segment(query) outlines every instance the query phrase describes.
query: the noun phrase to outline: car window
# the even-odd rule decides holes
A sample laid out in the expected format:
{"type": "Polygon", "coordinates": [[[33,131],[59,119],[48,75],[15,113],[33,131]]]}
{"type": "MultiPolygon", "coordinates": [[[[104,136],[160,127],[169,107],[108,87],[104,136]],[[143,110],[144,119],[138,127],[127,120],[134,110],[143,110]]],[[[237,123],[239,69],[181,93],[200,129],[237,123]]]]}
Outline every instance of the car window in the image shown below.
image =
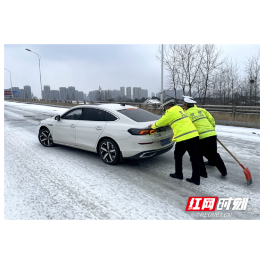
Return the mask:
{"type": "Polygon", "coordinates": [[[72,111],[63,116],[62,119],[76,120],[80,120],[80,118],[84,110],[85,109],[76,109],[72,111]]]}
{"type": "Polygon", "coordinates": [[[137,122],[144,122],[158,120],[160,117],[152,113],[142,109],[138,108],[132,108],[128,109],[125,109],[117,111],[124,115],[137,122]]]}
{"type": "Polygon", "coordinates": [[[90,121],[105,121],[105,114],[106,112],[102,110],[93,108],[86,108],[85,111],[83,118],[83,120],[90,121]]]}
{"type": "Polygon", "coordinates": [[[105,112],[105,121],[113,121],[117,120],[117,117],[116,117],[108,112],[105,112]]]}

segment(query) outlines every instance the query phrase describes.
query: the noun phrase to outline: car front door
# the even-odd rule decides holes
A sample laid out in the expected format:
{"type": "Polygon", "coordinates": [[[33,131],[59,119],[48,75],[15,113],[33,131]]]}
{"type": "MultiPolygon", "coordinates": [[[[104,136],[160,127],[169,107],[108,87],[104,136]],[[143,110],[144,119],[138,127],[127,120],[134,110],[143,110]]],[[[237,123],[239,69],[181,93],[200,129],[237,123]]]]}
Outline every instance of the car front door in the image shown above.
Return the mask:
{"type": "Polygon", "coordinates": [[[103,110],[90,107],[85,109],[82,120],[77,124],[75,129],[76,133],[76,143],[78,147],[84,148],[91,151],[95,151],[96,145],[100,136],[104,129],[106,124],[105,117],[106,112],[103,110]]]}
{"type": "Polygon", "coordinates": [[[54,137],[54,142],[63,144],[67,145],[71,145],[75,146],[76,145],[75,138],[75,128],[76,126],[79,122],[84,110],[83,108],[79,108],[71,111],[62,116],[59,121],[55,122],[54,123],[53,127],[54,137]]]}

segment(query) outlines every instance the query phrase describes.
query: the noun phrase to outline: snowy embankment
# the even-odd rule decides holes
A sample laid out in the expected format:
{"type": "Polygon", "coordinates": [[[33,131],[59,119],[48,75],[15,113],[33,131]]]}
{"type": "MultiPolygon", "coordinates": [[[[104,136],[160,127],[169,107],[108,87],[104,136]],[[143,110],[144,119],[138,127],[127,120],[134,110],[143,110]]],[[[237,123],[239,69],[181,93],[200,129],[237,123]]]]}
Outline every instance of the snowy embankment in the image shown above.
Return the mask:
{"type": "Polygon", "coordinates": [[[260,129],[254,128],[238,127],[232,126],[216,125],[216,131],[218,136],[228,137],[236,139],[236,140],[239,139],[256,142],[260,142],[260,129]]]}
{"type": "MultiPolygon", "coordinates": [[[[201,219],[198,212],[185,212],[187,200],[189,196],[204,197],[214,196],[240,198],[246,197],[250,198],[247,211],[233,212],[231,219],[259,219],[260,215],[259,208],[260,201],[259,182],[259,152],[260,130],[256,129],[225,126],[216,125],[216,130],[220,139],[235,155],[244,165],[249,167],[253,176],[253,185],[245,187],[245,178],[241,169],[230,155],[219,145],[218,150],[226,164],[229,176],[222,178],[214,167],[207,167],[208,179],[202,178],[200,187],[187,182],[170,178],[168,175],[174,171],[173,149],[165,154],[153,158],[136,161],[127,161],[116,166],[110,166],[103,163],[97,154],[62,146],[51,148],[45,148],[37,140],[37,126],[40,120],[66,112],[65,108],[26,104],[5,102],[5,195],[5,219],[176,219],[201,219]],[[248,156],[249,149],[252,150],[248,156]]],[[[190,177],[191,173],[190,159],[187,153],[183,156],[183,166],[184,178],[190,177]]]]}

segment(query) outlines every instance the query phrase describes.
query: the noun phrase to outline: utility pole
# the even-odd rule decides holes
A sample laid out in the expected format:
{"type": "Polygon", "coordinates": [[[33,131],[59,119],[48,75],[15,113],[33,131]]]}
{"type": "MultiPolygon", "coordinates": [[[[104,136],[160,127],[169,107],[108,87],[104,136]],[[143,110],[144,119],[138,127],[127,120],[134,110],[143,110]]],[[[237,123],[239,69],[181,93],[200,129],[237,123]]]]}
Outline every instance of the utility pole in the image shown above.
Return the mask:
{"type": "Polygon", "coordinates": [[[38,53],[34,52],[29,49],[24,49],[30,52],[34,53],[38,56],[39,62],[39,67],[40,79],[41,93],[41,99],[43,99],[42,88],[41,74],[40,65],[40,61],[41,57],[38,53]]]}
{"type": "Polygon", "coordinates": [[[11,87],[11,98],[13,98],[12,86],[11,75],[11,71],[7,69],[3,68],[8,71],[9,71],[10,75],[10,79],[11,87]]]}

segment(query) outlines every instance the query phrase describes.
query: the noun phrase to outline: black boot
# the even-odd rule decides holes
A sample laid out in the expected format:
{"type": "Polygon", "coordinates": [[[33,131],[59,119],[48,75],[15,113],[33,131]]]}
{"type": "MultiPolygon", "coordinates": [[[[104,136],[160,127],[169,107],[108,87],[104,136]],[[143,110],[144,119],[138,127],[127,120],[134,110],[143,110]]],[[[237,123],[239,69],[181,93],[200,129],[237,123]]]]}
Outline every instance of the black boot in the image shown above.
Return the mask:
{"type": "Polygon", "coordinates": [[[195,181],[191,178],[189,178],[185,179],[189,182],[193,183],[197,185],[200,185],[200,181],[195,181]]]}
{"type": "Polygon", "coordinates": [[[208,178],[207,172],[206,174],[200,175],[200,176],[204,178],[208,178]]]}
{"type": "Polygon", "coordinates": [[[175,172],[174,174],[170,174],[170,177],[180,179],[182,180],[183,178],[183,176],[176,175],[175,172]]]}

